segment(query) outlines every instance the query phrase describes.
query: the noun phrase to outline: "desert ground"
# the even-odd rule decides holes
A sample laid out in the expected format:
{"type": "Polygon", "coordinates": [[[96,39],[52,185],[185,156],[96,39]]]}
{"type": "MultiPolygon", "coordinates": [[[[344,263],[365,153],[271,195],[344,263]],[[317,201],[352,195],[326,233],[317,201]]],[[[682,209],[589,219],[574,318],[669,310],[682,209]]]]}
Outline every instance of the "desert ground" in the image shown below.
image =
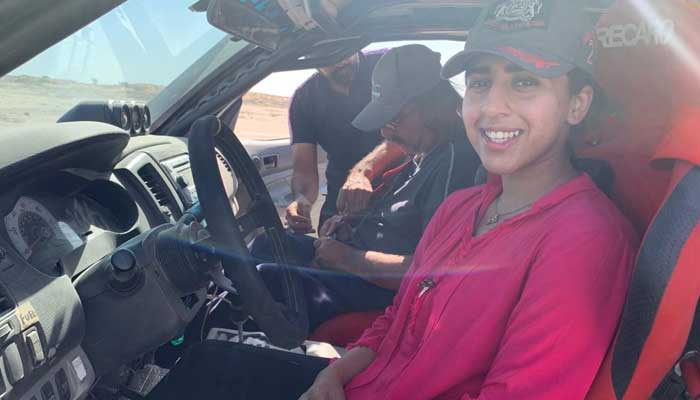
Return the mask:
{"type": "MultiPolygon", "coordinates": [[[[163,87],[153,85],[139,84],[113,85],[89,84],[72,81],[52,79],[47,77],[34,77],[26,76],[7,76],[0,78],[0,136],[4,129],[20,126],[27,123],[49,123],[54,122],[67,111],[81,101],[94,101],[114,99],[146,102],[157,94],[163,87]]],[[[258,93],[249,93],[244,96],[242,109],[237,122],[236,132],[239,139],[258,140],[271,140],[289,137],[287,114],[289,98],[258,93]]],[[[315,226],[323,201],[317,201],[312,211],[312,218],[315,226]]],[[[278,212],[283,220],[286,203],[282,200],[277,200],[278,212]]],[[[324,189],[325,179],[322,173],[320,183],[324,189]]]]}
{"type": "MultiPolygon", "coordinates": [[[[22,75],[0,77],[0,129],[16,126],[30,122],[54,122],[67,111],[81,101],[94,101],[114,99],[146,102],[157,94],[162,88],[156,85],[138,84],[107,85],[94,83],[84,83],[72,81],[22,75]]],[[[236,129],[238,136],[243,139],[269,140],[289,137],[287,117],[288,98],[258,93],[248,93],[243,100],[243,105],[236,129]]]]}

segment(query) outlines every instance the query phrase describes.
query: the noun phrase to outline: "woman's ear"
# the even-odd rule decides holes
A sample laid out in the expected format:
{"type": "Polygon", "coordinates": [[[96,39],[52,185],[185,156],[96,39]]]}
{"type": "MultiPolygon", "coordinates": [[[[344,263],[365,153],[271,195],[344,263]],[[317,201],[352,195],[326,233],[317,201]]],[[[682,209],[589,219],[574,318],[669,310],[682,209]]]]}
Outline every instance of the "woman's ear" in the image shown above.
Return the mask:
{"type": "Polygon", "coordinates": [[[571,125],[577,125],[583,121],[590,109],[594,95],[594,89],[588,85],[583,87],[579,93],[571,97],[570,102],[569,115],[568,113],[567,122],[571,125]]]}

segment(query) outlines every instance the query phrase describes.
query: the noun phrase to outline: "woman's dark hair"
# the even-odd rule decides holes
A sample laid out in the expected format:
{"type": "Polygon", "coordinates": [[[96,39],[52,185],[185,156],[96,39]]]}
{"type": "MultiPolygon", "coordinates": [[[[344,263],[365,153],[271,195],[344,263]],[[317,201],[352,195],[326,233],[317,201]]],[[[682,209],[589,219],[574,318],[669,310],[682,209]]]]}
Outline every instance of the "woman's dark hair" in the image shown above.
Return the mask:
{"type": "Polygon", "coordinates": [[[441,80],[439,84],[432,89],[414,99],[413,103],[417,106],[426,127],[440,134],[449,134],[454,128],[456,121],[461,123],[457,113],[462,104],[462,98],[452,85],[449,80],[441,80]]]}

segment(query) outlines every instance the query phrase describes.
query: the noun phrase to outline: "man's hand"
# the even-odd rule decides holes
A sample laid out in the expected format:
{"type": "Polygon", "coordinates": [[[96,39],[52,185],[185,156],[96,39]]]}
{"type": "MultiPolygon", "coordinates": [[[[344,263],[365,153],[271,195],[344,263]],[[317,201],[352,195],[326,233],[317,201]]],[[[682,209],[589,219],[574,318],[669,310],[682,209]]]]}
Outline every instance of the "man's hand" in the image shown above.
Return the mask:
{"type": "Polygon", "coordinates": [[[334,234],[336,239],[347,242],[351,239],[352,235],[352,228],[346,217],[338,215],[334,215],[326,220],[320,229],[319,233],[321,237],[330,237],[334,234]]]}
{"type": "Polygon", "coordinates": [[[339,212],[346,214],[354,214],[364,210],[367,208],[373,193],[373,188],[370,179],[361,173],[357,172],[352,172],[348,177],[342,188],[340,189],[336,205],[339,212]]]}
{"type": "Polygon", "coordinates": [[[312,226],[311,217],[310,218],[311,205],[307,203],[298,200],[293,202],[286,208],[286,220],[288,225],[295,233],[304,234],[316,232],[315,231],[312,226]]]}
{"type": "Polygon", "coordinates": [[[315,252],[315,256],[312,265],[318,268],[352,273],[353,265],[359,251],[350,246],[333,239],[326,237],[322,237],[314,242],[315,252]]]}
{"type": "Polygon", "coordinates": [[[313,384],[298,400],[345,400],[343,385],[340,377],[335,374],[332,369],[327,368],[319,373],[313,384]]]}

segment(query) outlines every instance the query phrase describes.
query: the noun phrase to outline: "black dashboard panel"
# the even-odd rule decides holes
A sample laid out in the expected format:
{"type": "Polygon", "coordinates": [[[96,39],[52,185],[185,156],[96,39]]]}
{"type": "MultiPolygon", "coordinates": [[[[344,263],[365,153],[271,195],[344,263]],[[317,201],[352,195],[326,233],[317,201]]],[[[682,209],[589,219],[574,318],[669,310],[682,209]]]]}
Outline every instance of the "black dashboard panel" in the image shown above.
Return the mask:
{"type": "MultiPolygon", "coordinates": [[[[0,149],[0,183],[4,189],[0,194],[0,323],[0,349],[3,361],[0,365],[0,395],[4,398],[22,398],[24,393],[32,393],[38,384],[48,387],[53,385],[53,376],[47,376],[50,369],[61,376],[63,383],[68,382],[75,396],[84,394],[95,379],[92,370],[80,347],[86,324],[78,295],[71,280],[72,271],[47,269],[47,265],[57,266],[63,257],[90,247],[90,238],[79,236],[87,234],[91,226],[102,226],[113,229],[124,224],[115,223],[114,219],[121,217],[106,211],[112,204],[102,207],[93,183],[101,180],[109,186],[112,165],[130,139],[128,134],[108,125],[96,123],[41,125],[3,131],[3,145],[0,149]],[[70,367],[73,362],[82,368],[70,367]],[[36,259],[32,258],[33,253],[40,256],[36,259]]],[[[135,207],[130,210],[132,221],[135,207]]]]}
{"type": "Polygon", "coordinates": [[[79,168],[104,172],[110,171],[116,159],[129,141],[129,134],[110,125],[93,122],[69,122],[71,123],[33,125],[16,129],[4,130],[2,136],[3,144],[0,148],[0,182],[5,183],[22,179],[41,170],[57,170],[69,168],[79,168]]]}
{"type": "Polygon", "coordinates": [[[95,373],[82,345],[87,322],[73,279],[126,241],[162,223],[176,220],[195,199],[188,195],[192,191],[186,145],[181,139],[155,136],[130,137],[127,133],[105,123],[71,122],[2,131],[3,145],[0,149],[0,183],[4,189],[0,194],[0,359],[0,399],[42,399],[42,391],[52,391],[69,399],[82,398],[95,382],[95,373]]]}

